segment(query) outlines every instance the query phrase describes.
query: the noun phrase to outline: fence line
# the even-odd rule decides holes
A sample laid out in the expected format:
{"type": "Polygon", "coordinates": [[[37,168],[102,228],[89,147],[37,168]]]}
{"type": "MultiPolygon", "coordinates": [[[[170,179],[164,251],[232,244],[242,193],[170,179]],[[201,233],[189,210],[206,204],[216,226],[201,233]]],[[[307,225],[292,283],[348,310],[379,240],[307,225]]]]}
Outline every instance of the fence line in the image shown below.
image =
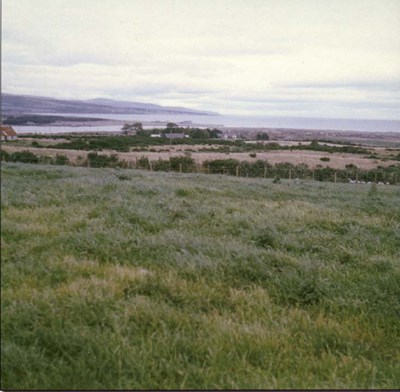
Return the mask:
{"type": "Polygon", "coordinates": [[[265,161],[259,160],[255,162],[239,161],[232,159],[219,159],[197,163],[189,156],[172,157],[167,160],[150,160],[144,156],[131,161],[119,160],[116,154],[108,156],[95,153],[88,154],[87,159],[71,163],[65,155],[57,155],[56,157],[38,156],[28,151],[22,152],[8,153],[1,151],[1,160],[14,162],[37,163],[94,167],[98,168],[107,167],[119,167],[129,169],[138,169],[156,171],[187,173],[219,174],[239,177],[260,178],[272,178],[276,183],[281,179],[297,179],[319,181],[363,183],[392,184],[397,185],[400,178],[400,166],[381,167],[370,170],[362,170],[353,165],[349,165],[344,169],[336,169],[328,167],[322,167],[310,168],[305,164],[294,165],[289,162],[272,165],[265,161]]]}
{"type": "Polygon", "coordinates": [[[203,164],[194,163],[191,165],[185,165],[180,162],[176,168],[171,167],[171,163],[167,168],[157,168],[155,161],[149,161],[148,165],[140,165],[137,161],[129,165],[129,168],[154,171],[159,171],[185,173],[210,174],[228,175],[236,177],[274,179],[278,181],[281,179],[324,181],[338,183],[336,182],[367,183],[379,183],[397,185],[398,181],[397,173],[389,173],[385,172],[377,173],[373,171],[363,171],[359,169],[352,172],[339,169],[334,169],[329,167],[313,169],[306,167],[300,167],[296,166],[288,168],[265,165],[259,168],[245,167],[241,164],[233,166],[222,165],[217,168],[209,164],[203,164]]]}

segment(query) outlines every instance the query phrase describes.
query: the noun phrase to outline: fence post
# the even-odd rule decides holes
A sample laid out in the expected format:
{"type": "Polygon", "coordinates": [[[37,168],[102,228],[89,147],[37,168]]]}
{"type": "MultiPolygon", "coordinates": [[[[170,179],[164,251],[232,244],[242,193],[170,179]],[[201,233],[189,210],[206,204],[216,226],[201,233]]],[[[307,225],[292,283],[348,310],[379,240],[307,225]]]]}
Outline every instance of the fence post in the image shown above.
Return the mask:
{"type": "Polygon", "coordinates": [[[334,181],[336,184],[337,180],[337,172],[335,172],[334,175],[334,181]]]}
{"type": "Polygon", "coordinates": [[[240,176],[239,175],[239,166],[236,166],[236,177],[240,176]]]}
{"type": "Polygon", "coordinates": [[[264,178],[266,178],[267,174],[267,166],[264,166],[264,178]]]}
{"type": "Polygon", "coordinates": [[[182,165],[183,164],[179,163],[179,172],[182,173],[182,165]]]}

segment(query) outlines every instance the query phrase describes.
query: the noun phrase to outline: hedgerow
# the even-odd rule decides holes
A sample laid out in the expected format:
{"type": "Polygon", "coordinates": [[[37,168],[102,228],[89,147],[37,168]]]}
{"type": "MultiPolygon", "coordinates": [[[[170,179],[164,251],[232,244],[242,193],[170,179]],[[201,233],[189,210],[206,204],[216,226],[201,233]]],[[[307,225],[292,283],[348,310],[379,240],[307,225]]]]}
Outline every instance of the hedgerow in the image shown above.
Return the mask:
{"type": "MultiPolygon", "coordinates": [[[[350,180],[364,182],[380,182],[392,184],[397,184],[400,179],[400,165],[381,166],[368,170],[363,170],[352,164],[347,165],[345,169],[339,169],[317,165],[314,169],[303,163],[296,165],[286,162],[273,165],[266,161],[258,160],[254,162],[231,159],[206,160],[202,165],[196,165],[194,159],[189,156],[183,156],[171,157],[167,160],[150,161],[148,157],[143,156],[138,159],[134,163],[130,164],[125,161],[120,160],[116,154],[107,155],[96,152],[92,152],[87,155],[87,159],[81,161],[80,165],[100,168],[111,167],[129,167],[139,169],[159,171],[194,172],[202,172],[210,174],[217,174],[234,175],[242,177],[252,177],[302,179],[312,179],[318,181],[329,181],[346,182],[350,180]]],[[[1,150],[1,161],[66,165],[70,163],[66,155],[58,155],[54,158],[37,155],[29,151],[9,153],[1,150]]]]}

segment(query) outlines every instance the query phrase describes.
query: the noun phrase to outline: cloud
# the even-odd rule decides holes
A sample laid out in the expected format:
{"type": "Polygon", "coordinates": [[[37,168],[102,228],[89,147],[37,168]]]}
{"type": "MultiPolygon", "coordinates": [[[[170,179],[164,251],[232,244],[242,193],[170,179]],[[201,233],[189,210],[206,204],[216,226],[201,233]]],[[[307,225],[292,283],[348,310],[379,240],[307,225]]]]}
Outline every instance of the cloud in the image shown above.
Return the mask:
{"type": "Polygon", "coordinates": [[[155,0],[149,3],[143,0],[35,0],[3,0],[2,74],[3,90],[10,92],[73,98],[110,97],[241,113],[274,113],[347,116],[362,114],[369,117],[390,116],[399,117],[392,108],[399,102],[400,58],[400,3],[395,0],[339,0],[327,3],[317,0],[265,1],[224,0],[218,1],[155,0]]]}

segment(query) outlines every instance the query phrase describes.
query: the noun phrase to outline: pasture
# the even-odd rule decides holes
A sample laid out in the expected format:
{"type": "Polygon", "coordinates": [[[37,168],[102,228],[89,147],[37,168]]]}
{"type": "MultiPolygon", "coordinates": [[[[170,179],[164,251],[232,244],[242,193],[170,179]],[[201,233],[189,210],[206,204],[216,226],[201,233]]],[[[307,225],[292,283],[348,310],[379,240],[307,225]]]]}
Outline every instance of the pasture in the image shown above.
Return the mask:
{"type": "Polygon", "coordinates": [[[288,180],[273,184],[272,179],[231,177],[220,175],[166,173],[116,168],[94,168],[2,162],[1,233],[2,254],[1,389],[165,389],[398,388],[400,380],[400,187],[288,180]]]}

